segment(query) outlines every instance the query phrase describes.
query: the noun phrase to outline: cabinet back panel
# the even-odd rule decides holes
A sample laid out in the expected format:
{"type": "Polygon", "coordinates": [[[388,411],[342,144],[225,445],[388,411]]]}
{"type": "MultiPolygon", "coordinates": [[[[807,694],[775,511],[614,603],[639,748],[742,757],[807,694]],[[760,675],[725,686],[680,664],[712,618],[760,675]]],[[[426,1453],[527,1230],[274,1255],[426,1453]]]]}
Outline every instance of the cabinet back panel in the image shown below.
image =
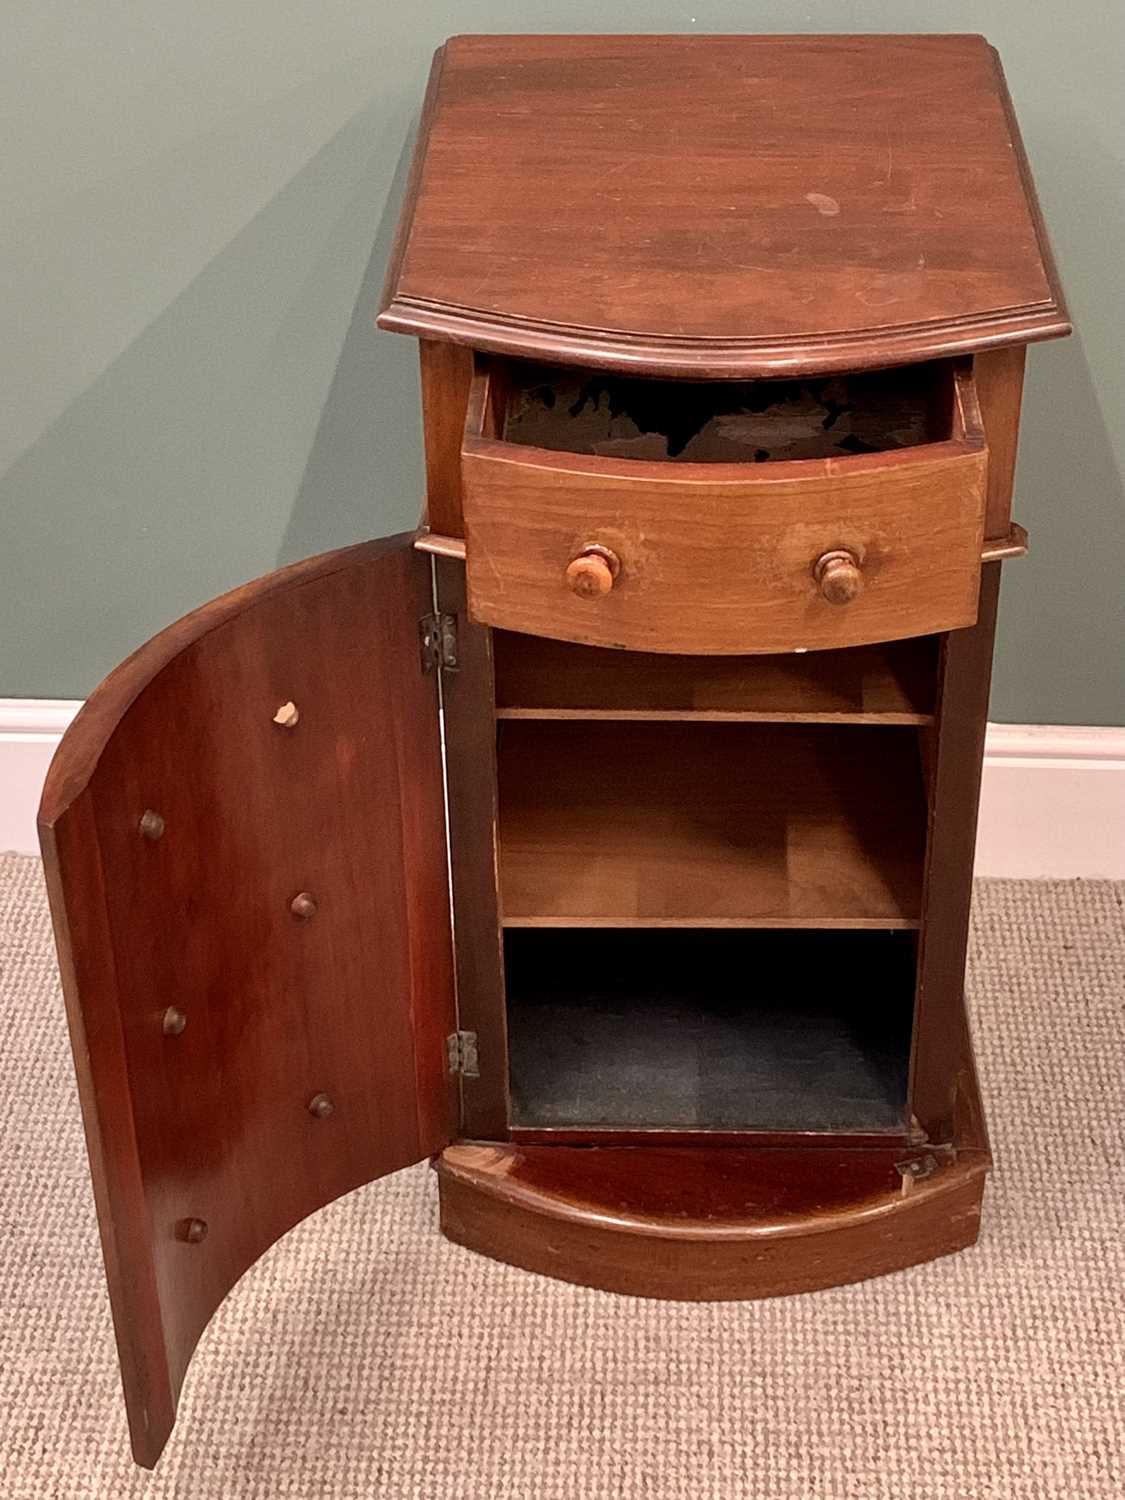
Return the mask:
{"type": "Polygon", "coordinates": [[[725,720],[902,725],[932,723],[938,638],[927,637],[838,650],[758,656],[699,656],[620,651],[498,630],[493,632],[497,717],[503,719],[575,718],[725,720]]]}
{"type": "Polygon", "coordinates": [[[916,731],[910,728],[835,727],[827,725],[517,721],[499,724],[499,869],[503,926],[599,926],[916,927],[919,921],[926,810],[916,731]]]}

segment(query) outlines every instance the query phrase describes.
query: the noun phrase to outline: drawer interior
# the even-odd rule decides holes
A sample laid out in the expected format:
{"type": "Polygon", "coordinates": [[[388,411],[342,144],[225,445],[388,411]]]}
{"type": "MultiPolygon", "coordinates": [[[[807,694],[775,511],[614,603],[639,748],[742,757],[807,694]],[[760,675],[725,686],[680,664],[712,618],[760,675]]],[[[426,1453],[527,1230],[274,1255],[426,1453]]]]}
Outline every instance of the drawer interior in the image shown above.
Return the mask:
{"type": "Polygon", "coordinates": [[[512,361],[491,375],[498,388],[494,434],[503,441],[544,449],[612,458],[693,463],[747,463],[851,457],[942,441],[950,437],[953,424],[953,384],[950,364],[941,362],[815,379],[744,381],[670,381],[512,361]]]}

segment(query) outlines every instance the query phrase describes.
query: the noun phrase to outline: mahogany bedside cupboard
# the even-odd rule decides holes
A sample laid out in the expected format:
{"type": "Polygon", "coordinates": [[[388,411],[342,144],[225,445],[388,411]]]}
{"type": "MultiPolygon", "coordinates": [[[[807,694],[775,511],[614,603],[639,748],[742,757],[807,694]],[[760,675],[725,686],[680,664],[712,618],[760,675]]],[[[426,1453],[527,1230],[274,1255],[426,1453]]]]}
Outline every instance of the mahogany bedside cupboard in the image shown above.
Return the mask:
{"type": "Polygon", "coordinates": [[[906,1267],[974,1242],[989,1154],[962,1001],[975,826],[1001,560],[1026,550],[1009,510],[1026,344],[1070,331],[998,59],[980,36],[459,36],[437,53],[379,325],[419,339],[428,500],[422,529],[295,564],[206,605],[144,645],[94,692],[60,746],[44,791],[40,823],[135,1458],[151,1467],[166,1443],[189,1358],[212,1312],[253,1260],[304,1216],[350,1189],[434,1156],[445,1234],[498,1260],[609,1291],[668,1298],[748,1298],[809,1291],[906,1267]]]}

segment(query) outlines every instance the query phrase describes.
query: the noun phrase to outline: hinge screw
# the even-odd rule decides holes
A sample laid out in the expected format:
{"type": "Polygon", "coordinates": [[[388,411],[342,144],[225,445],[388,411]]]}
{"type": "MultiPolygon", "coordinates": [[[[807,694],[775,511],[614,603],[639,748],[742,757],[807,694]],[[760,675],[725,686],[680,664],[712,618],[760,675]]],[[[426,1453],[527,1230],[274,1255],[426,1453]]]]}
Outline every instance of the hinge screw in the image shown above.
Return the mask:
{"type": "Polygon", "coordinates": [[[478,1036],[475,1031],[461,1031],[450,1034],[446,1040],[448,1072],[470,1078],[480,1077],[479,1065],[478,1036]]]}
{"type": "Polygon", "coordinates": [[[437,670],[456,671],[458,664],[457,618],[454,614],[434,613],[423,617],[420,621],[421,655],[422,671],[429,673],[437,670]]]}
{"type": "Polygon", "coordinates": [[[165,819],[158,813],[150,809],[144,812],[139,822],[139,831],[147,840],[154,841],[160,839],[165,830],[165,819]]]}
{"type": "Polygon", "coordinates": [[[926,1154],[920,1157],[897,1162],[896,1167],[904,1182],[904,1190],[907,1183],[922,1180],[932,1175],[938,1169],[938,1162],[932,1154],[926,1154]]]}
{"type": "Polygon", "coordinates": [[[164,1035],[172,1037],[179,1036],[186,1029],[187,1017],[183,1010],[174,1006],[170,1006],[163,1012],[162,1023],[162,1028],[164,1035]]]}

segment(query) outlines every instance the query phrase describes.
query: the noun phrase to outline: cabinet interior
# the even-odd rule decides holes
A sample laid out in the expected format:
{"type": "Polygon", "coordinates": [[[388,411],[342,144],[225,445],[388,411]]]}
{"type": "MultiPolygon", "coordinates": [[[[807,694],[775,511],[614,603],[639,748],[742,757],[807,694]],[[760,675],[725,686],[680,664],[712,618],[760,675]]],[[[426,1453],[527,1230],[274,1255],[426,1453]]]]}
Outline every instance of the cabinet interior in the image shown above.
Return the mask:
{"type": "Polygon", "coordinates": [[[685,1129],[852,1132],[899,1132],[903,1125],[928,820],[924,756],[934,717],[937,638],[783,657],[649,657],[498,632],[494,634],[499,819],[498,878],[505,953],[513,1126],[534,1129],[685,1129]]]}
{"type": "Polygon", "coordinates": [[[504,441],[546,449],[626,459],[740,463],[851,457],[948,439],[952,428],[952,381],[949,363],[930,362],[892,370],[793,380],[723,381],[669,381],[512,361],[492,366],[494,430],[504,441]]]}
{"type": "Polygon", "coordinates": [[[689,656],[614,650],[497,630],[492,633],[497,719],[683,719],[689,722],[722,721],[922,725],[933,723],[938,639],[931,636],[839,650],[761,655],[689,656]]]}
{"type": "Polygon", "coordinates": [[[917,927],[920,915],[925,802],[917,734],[912,728],[791,724],[579,721],[503,722],[498,747],[501,911],[504,926],[688,926],[917,927]]]}
{"type": "Polygon", "coordinates": [[[783,1132],[900,1133],[905,1123],[915,952],[913,934],[898,932],[817,932],[665,930],[655,934],[618,929],[591,931],[510,931],[505,938],[512,1122],[516,1128],[717,1130],[783,1132]]]}

